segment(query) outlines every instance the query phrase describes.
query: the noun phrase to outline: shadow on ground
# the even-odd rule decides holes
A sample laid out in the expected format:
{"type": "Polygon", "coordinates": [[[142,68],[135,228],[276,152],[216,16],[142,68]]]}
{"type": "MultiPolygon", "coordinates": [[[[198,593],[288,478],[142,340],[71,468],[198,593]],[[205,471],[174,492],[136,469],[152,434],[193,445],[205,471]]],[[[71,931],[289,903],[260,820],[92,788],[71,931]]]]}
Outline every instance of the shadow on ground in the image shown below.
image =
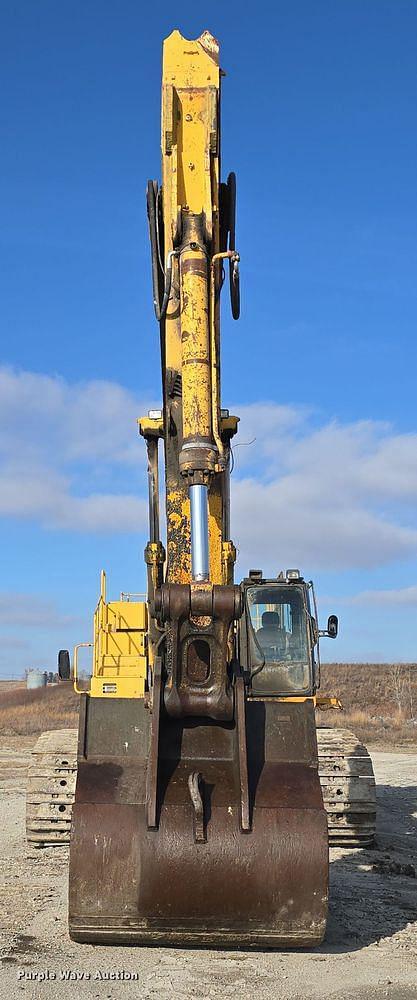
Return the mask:
{"type": "Polygon", "coordinates": [[[325,953],[352,951],[393,936],[417,919],[417,786],[399,786],[379,785],[378,790],[377,835],[375,848],[340,852],[337,848],[331,850],[330,865],[330,912],[326,940],[318,951],[325,953]]]}

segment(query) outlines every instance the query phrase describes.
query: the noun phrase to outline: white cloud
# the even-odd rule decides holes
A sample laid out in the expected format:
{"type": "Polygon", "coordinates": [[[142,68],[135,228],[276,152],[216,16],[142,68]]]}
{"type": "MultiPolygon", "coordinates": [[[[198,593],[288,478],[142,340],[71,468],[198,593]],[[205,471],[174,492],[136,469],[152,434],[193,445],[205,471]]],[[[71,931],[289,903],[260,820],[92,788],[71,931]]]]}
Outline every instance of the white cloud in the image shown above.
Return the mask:
{"type": "Polygon", "coordinates": [[[134,487],[146,489],[144,443],[138,439],[136,420],[150,406],[119,385],[104,381],[93,381],[71,385],[58,377],[0,369],[0,515],[38,520],[44,527],[84,532],[105,531],[115,533],[143,530],[147,521],[146,502],[130,491],[108,489],[108,484],[124,470],[126,482],[134,480],[134,487]],[[138,477],[142,462],[143,476],[138,477]]]}
{"type": "Polygon", "coordinates": [[[232,532],[239,551],[239,559],[242,570],[259,565],[266,571],[274,572],[296,564],[308,574],[320,569],[370,568],[417,553],[417,529],[404,527],[357,506],[353,508],[334,491],[311,499],[311,486],[304,494],[297,484],[289,478],[281,483],[277,481],[267,484],[259,484],[251,480],[236,481],[232,493],[233,511],[232,532]]]}
{"type": "Polygon", "coordinates": [[[18,444],[20,457],[37,458],[54,453],[54,462],[87,461],[92,464],[95,460],[108,464],[137,463],[140,459],[140,443],[137,439],[136,419],[152,404],[140,400],[124,387],[106,380],[95,380],[70,384],[60,377],[26,372],[16,372],[7,368],[0,368],[0,454],[15,460],[18,444]]]}
{"type": "MultiPolygon", "coordinates": [[[[232,480],[232,536],[239,549],[239,569],[244,573],[250,566],[261,565],[268,573],[297,563],[307,574],[322,569],[371,568],[417,555],[417,433],[398,434],[386,422],[358,421],[347,424],[320,420],[318,414],[301,407],[262,402],[235,408],[242,419],[234,448],[235,468],[232,480]]],[[[60,377],[0,369],[0,515],[35,520],[46,528],[86,532],[147,532],[145,447],[137,438],[136,419],[153,402],[141,400],[124,387],[107,381],[92,381],[71,385],[60,377]]]]}
{"type": "MultiPolygon", "coordinates": [[[[16,626],[27,628],[61,628],[78,622],[77,617],[61,614],[54,601],[40,598],[34,594],[0,592],[0,626],[16,626]]],[[[3,644],[3,637],[0,643],[3,644]]]]}
{"type": "Polygon", "coordinates": [[[1,640],[0,644],[2,653],[6,653],[11,650],[14,651],[19,651],[26,650],[30,649],[30,643],[28,640],[20,638],[21,637],[6,635],[4,632],[1,636],[1,640]]]}
{"type": "Polygon", "coordinates": [[[417,503],[417,434],[394,434],[390,426],[381,422],[363,421],[342,425],[334,420],[317,429],[317,417],[296,408],[277,407],[271,403],[262,405],[259,426],[256,419],[256,406],[242,408],[241,440],[257,440],[240,451],[232,481],[232,534],[239,550],[241,571],[246,571],[250,565],[261,565],[268,573],[298,563],[307,573],[322,569],[371,568],[417,554],[417,518],[409,507],[417,503]]]}
{"type": "Polygon", "coordinates": [[[413,585],[408,587],[388,590],[366,590],[352,596],[343,598],[338,598],[338,603],[349,605],[372,606],[383,608],[417,606],[417,585],[413,585]]]}

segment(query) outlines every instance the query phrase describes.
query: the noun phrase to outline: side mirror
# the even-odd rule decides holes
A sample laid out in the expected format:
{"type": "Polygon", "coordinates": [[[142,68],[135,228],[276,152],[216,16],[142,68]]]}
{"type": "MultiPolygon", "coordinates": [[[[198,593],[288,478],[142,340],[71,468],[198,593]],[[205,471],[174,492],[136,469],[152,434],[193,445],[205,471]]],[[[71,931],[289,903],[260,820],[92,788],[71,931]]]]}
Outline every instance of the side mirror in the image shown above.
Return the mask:
{"type": "Polygon", "coordinates": [[[70,657],[68,650],[60,650],[58,654],[58,672],[60,680],[66,680],[70,679],[71,674],[70,657]]]}
{"type": "Polygon", "coordinates": [[[338,617],[335,615],[330,615],[328,619],[327,629],[327,633],[328,637],[332,638],[336,638],[338,633],[338,617]]]}

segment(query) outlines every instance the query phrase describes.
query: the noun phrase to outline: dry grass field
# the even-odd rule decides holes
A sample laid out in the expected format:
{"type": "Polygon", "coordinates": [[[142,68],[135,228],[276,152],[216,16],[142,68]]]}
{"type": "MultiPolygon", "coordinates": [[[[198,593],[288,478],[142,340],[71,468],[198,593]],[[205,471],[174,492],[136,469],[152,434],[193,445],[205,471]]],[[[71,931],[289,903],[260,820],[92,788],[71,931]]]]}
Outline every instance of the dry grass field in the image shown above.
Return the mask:
{"type": "MultiPolygon", "coordinates": [[[[392,746],[417,743],[417,664],[335,664],[322,664],[321,685],[320,693],[339,697],[343,705],[343,711],[319,712],[319,723],[353,729],[358,736],[367,742],[392,746]]],[[[72,728],[77,726],[78,698],[69,681],[37,690],[27,691],[23,682],[0,682],[0,733],[7,735],[35,735],[45,730],[67,727],[72,728]]]]}
{"type": "Polygon", "coordinates": [[[72,728],[77,727],[79,696],[75,694],[71,682],[63,682],[58,685],[53,685],[33,690],[27,690],[23,682],[7,682],[0,682],[0,733],[4,735],[35,735],[49,729],[72,728]]]}
{"type": "Polygon", "coordinates": [[[394,745],[412,744],[417,742],[417,664],[333,664],[322,664],[320,694],[337,696],[342,701],[343,711],[330,711],[318,714],[320,723],[352,729],[365,742],[394,745]]]}

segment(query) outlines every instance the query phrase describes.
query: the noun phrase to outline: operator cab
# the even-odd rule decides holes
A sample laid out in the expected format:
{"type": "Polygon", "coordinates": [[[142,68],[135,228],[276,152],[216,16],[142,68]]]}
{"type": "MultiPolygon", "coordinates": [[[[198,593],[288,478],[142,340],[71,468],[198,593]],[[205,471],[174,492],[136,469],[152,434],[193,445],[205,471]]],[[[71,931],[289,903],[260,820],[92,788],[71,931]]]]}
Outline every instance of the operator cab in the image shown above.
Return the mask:
{"type": "Polygon", "coordinates": [[[239,654],[241,663],[246,675],[251,678],[251,692],[253,696],[307,696],[313,694],[316,688],[316,667],[314,651],[318,636],[316,621],[311,612],[310,603],[310,593],[312,585],[305,582],[294,569],[274,580],[264,580],[260,571],[252,571],[242,584],[245,597],[245,610],[239,625],[239,654]]]}

